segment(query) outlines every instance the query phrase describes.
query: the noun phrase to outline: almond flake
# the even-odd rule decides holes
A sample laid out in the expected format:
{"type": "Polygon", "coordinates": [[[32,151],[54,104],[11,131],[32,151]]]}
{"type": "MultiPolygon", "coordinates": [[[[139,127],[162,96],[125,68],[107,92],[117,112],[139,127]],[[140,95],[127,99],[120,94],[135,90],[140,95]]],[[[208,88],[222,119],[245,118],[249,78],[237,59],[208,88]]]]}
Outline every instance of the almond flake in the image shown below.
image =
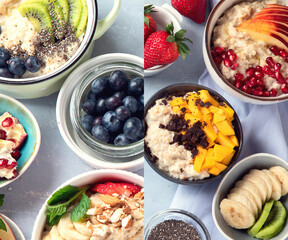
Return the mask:
{"type": "Polygon", "coordinates": [[[115,223],[119,221],[121,217],[122,213],[123,215],[123,210],[119,208],[116,210],[115,211],[111,217],[110,221],[113,223],[115,223]]]}
{"type": "Polygon", "coordinates": [[[122,225],[122,227],[127,228],[131,227],[132,225],[133,219],[132,221],[132,216],[130,215],[126,217],[127,218],[122,219],[121,223],[122,225]]]}
{"type": "Polygon", "coordinates": [[[112,207],[120,206],[123,205],[123,202],[119,199],[115,197],[109,195],[105,195],[101,194],[99,196],[102,201],[107,204],[111,206],[112,207]]]}

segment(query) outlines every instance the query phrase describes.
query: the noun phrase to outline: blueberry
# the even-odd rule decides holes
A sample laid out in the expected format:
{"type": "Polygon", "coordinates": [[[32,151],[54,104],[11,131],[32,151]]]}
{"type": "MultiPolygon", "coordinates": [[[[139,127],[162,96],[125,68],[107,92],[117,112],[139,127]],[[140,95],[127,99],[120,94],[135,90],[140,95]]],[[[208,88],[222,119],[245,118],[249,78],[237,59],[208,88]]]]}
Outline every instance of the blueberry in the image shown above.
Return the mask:
{"type": "Polygon", "coordinates": [[[87,98],[92,100],[97,101],[97,97],[92,91],[88,91],[90,92],[88,93],[87,98]]]}
{"type": "Polygon", "coordinates": [[[142,94],[138,99],[138,113],[140,114],[144,114],[144,106],[143,101],[144,103],[144,98],[142,94]]]}
{"type": "Polygon", "coordinates": [[[105,127],[98,125],[97,125],[93,127],[91,131],[92,135],[97,139],[102,142],[108,143],[110,139],[110,136],[108,131],[105,127]]]}
{"type": "Polygon", "coordinates": [[[10,58],[8,62],[8,67],[9,71],[17,76],[21,77],[26,71],[25,64],[24,66],[24,61],[22,59],[18,58],[10,58]]]}
{"type": "Polygon", "coordinates": [[[138,96],[144,93],[144,79],[139,77],[137,77],[129,81],[128,86],[128,93],[135,96],[138,96]]]}
{"type": "Polygon", "coordinates": [[[116,92],[112,95],[119,98],[122,100],[128,95],[123,91],[119,91],[117,92],[116,92]]]}
{"type": "Polygon", "coordinates": [[[127,106],[132,113],[136,113],[138,109],[138,101],[132,96],[128,96],[124,98],[123,101],[122,101],[125,106],[127,106]]]}
{"type": "Polygon", "coordinates": [[[120,132],[122,125],[120,120],[116,118],[115,112],[109,111],[108,112],[104,114],[102,121],[103,126],[107,128],[109,132],[114,133],[120,132]]]}
{"type": "Polygon", "coordinates": [[[124,106],[122,106],[118,107],[115,111],[115,114],[116,116],[119,120],[124,122],[125,121],[129,118],[131,117],[131,112],[128,107],[124,106]]]}
{"type": "Polygon", "coordinates": [[[125,135],[129,140],[134,141],[134,142],[138,140],[141,135],[142,127],[143,129],[141,120],[135,117],[132,117],[127,120],[124,125],[123,131],[125,135]]]}
{"type": "Polygon", "coordinates": [[[104,94],[109,88],[109,83],[107,79],[103,77],[99,78],[98,78],[93,81],[91,85],[91,89],[94,94],[99,96],[104,94]]]}
{"type": "Polygon", "coordinates": [[[132,142],[124,135],[126,134],[119,134],[114,140],[114,144],[117,145],[121,146],[130,144],[132,142]]]}
{"type": "Polygon", "coordinates": [[[83,122],[88,123],[92,123],[92,122],[94,118],[94,117],[88,114],[85,114],[82,118],[82,124],[83,122]]]}
{"type": "Polygon", "coordinates": [[[90,115],[94,115],[96,112],[96,102],[90,99],[88,99],[84,101],[82,105],[82,109],[88,114],[90,115]]]}
{"type": "Polygon", "coordinates": [[[92,125],[93,127],[97,125],[102,125],[102,117],[100,116],[95,118],[94,118],[92,122],[92,125]]]}
{"type": "Polygon", "coordinates": [[[118,107],[122,105],[122,100],[120,98],[113,96],[110,97],[105,100],[105,107],[109,110],[114,110],[118,107]]]}
{"type": "Polygon", "coordinates": [[[11,73],[8,69],[9,68],[0,68],[0,77],[10,78],[14,78],[14,74],[11,73]]]}
{"type": "Polygon", "coordinates": [[[87,130],[89,133],[91,131],[92,127],[91,123],[87,122],[83,122],[81,123],[83,128],[87,130]]]}
{"type": "Polygon", "coordinates": [[[138,98],[138,102],[142,104],[144,107],[144,95],[143,94],[138,98]]]}
{"type": "Polygon", "coordinates": [[[7,49],[1,48],[0,49],[0,67],[6,67],[8,66],[7,61],[10,59],[11,55],[10,55],[9,51],[5,50],[7,49]]]}
{"type": "Polygon", "coordinates": [[[25,66],[27,70],[33,73],[38,72],[40,69],[41,65],[40,61],[37,57],[33,56],[29,56],[26,60],[25,62],[25,66]]]}
{"type": "Polygon", "coordinates": [[[110,87],[116,91],[120,91],[124,89],[126,89],[128,82],[129,81],[127,76],[126,73],[118,70],[113,72],[112,72],[109,79],[110,87]]]}
{"type": "Polygon", "coordinates": [[[96,113],[99,115],[103,115],[107,110],[105,106],[105,99],[103,98],[99,98],[97,102],[96,103],[96,113]]]}

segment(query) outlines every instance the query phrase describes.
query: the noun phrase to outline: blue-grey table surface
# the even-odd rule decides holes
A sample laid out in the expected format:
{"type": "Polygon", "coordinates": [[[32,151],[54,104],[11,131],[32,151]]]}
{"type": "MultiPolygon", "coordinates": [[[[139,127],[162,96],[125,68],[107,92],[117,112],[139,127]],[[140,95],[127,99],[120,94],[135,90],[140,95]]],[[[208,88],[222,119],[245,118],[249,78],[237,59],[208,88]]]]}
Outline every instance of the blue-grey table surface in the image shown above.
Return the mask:
{"type": "MultiPolygon", "coordinates": [[[[187,55],[185,61],[180,58],[169,68],[157,75],[149,78],[145,78],[145,102],[157,91],[167,86],[178,83],[196,83],[203,72],[205,68],[202,52],[202,40],[205,24],[197,24],[190,20],[186,19],[185,21],[190,21],[191,29],[187,29],[187,36],[193,41],[193,45],[189,45],[191,50],[191,55],[187,55]]],[[[145,176],[145,220],[147,220],[159,211],[170,207],[173,198],[178,186],[178,184],[173,183],[165,179],[159,175],[145,162],[144,166],[145,176]]],[[[165,3],[169,3],[172,1],[166,0],[145,0],[145,4],[153,4],[157,6],[161,6],[165,3]]]]}
{"type": "MultiPolygon", "coordinates": [[[[5,194],[5,201],[3,206],[0,211],[16,222],[23,232],[27,240],[31,239],[33,225],[39,210],[49,195],[62,183],[74,176],[92,169],[70,150],[60,135],[56,122],[55,109],[57,97],[57,93],[50,96],[31,100],[21,100],[32,112],[38,121],[42,135],[42,141],[39,153],[30,168],[23,174],[21,178],[0,190],[0,192],[5,194]]],[[[118,18],[111,28],[100,39],[96,41],[93,56],[117,52],[128,53],[143,57],[143,2],[132,0],[122,0],[122,6],[118,18]]],[[[104,18],[112,7],[113,0],[98,0],[99,19],[104,18]]],[[[143,170],[139,170],[137,174],[144,175],[143,170]]]]}

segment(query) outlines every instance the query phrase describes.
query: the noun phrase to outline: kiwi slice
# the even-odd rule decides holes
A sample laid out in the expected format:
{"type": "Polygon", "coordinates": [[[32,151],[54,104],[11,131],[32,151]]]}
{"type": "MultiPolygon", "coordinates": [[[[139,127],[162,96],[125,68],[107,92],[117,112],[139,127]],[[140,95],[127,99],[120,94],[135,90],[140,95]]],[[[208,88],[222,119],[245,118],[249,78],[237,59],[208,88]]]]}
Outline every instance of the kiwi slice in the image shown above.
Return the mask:
{"type": "Polygon", "coordinates": [[[266,221],[273,206],[274,202],[274,200],[270,200],[270,201],[265,203],[264,207],[260,216],[256,223],[248,230],[248,234],[252,237],[256,237],[255,236],[259,231],[262,227],[266,221]]]}
{"type": "Polygon", "coordinates": [[[82,12],[82,4],[81,0],[68,0],[69,8],[69,22],[73,29],[74,30],[76,30],[79,24],[81,18],[82,12]]]}
{"type": "Polygon", "coordinates": [[[76,37],[80,37],[81,36],[83,32],[85,32],[87,24],[88,16],[88,9],[86,0],[81,0],[82,6],[82,11],[80,20],[78,26],[76,30],[76,37]]]}
{"type": "Polygon", "coordinates": [[[45,36],[41,37],[41,40],[43,43],[52,42],[54,41],[54,37],[52,25],[52,20],[48,9],[43,4],[39,3],[27,3],[20,5],[18,8],[18,10],[23,17],[27,17],[32,24],[33,24],[35,28],[38,33],[43,32],[45,36]]]}
{"type": "Polygon", "coordinates": [[[56,0],[56,2],[62,11],[64,19],[64,20],[67,24],[69,20],[69,7],[68,0],[56,0]]]}
{"type": "Polygon", "coordinates": [[[255,236],[256,238],[265,239],[270,239],[274,237],[279,234],[282,230],[283,229],[286,218],[287,213],[285,208],[281,202],[280,201],[276,201],[273,206],[267,219],[264,225],[260,230],[255,236]]]}

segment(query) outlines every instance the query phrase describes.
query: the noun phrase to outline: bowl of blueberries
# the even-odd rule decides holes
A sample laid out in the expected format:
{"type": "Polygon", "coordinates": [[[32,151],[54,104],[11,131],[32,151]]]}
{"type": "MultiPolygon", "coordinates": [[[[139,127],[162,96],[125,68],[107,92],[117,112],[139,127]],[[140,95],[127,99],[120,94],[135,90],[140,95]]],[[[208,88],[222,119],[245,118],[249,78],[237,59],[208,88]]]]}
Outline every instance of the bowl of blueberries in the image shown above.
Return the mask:
{"type": "MultiPolygon", "coordinates": [[[[144,82],[143,59],[129,54],[107,54],[96,58],[83,66],[89,66],[86,72],[80,69],[83,77],[79,81],[79,74],[77,74],[78,81],[71,76],[67,79],[60,92],[57,104],[57,112],[61,115],[59,119],[61,123],[64,115],[59,112],[65,107],[61,98],[67,97],[67,91],[66,86],[72,91],[69,108],[69,121],[71,121],[70,134],[68,141],[71,147],[71,137],[73,142],[73,150],[86,161],[91,165],[95,167],[106,167],[107,165],[99,164],[99,160],[105,163],[110,162],[109,167],[119,168],[119,163],[128,163],[135,160],[140,161],[143,165],[144,125],[144,82]],[[95,159],[90,161],[87,157],[83,157],[83,152],[97,159],[98,163],[95,164],[95,159]],[[65,95],[61,93],[63,88],[65,95]],[[69,84],[73,81],[73,85],[69,84]]],[[[62,123],[59,132],[63,132],[62,123]]],[[[67,120],[65,124],[67,127],[67,120]]]]}

